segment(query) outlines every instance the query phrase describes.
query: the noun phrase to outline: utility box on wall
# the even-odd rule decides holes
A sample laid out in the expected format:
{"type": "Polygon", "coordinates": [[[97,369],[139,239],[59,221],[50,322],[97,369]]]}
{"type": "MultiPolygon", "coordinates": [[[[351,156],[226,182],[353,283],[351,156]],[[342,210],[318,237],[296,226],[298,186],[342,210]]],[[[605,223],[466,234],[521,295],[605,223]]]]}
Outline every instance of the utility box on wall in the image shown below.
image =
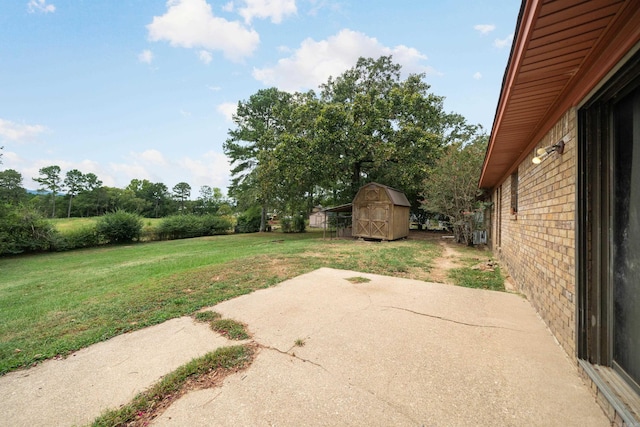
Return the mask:
{"type": "Polygon", "coordinates": [[[360,188],[353,201],[353,236],[358,237],[385,240],[394,240],[407,237],[409,233],[410,209],[410,204],[405,194],[400,191],[387,186],[376,183],[370,183],[360,188]]]}

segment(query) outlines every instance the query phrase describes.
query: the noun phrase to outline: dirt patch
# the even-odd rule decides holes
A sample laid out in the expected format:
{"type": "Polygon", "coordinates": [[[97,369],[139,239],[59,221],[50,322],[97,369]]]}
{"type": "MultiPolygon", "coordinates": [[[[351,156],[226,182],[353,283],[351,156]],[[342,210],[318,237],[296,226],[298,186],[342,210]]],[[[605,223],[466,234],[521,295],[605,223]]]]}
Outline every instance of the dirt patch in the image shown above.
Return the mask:
{"type": "Polygon", "coordinates": [[[442,255],[433,261],[433,267],[430,271],[431,281],[441,283],[454,284],[448,277],[449,270],[456,268],[462,267],[460,260],[462,254],[456,250],[448,239],[442,239],[439,243],[443,250],[442,255]]]}

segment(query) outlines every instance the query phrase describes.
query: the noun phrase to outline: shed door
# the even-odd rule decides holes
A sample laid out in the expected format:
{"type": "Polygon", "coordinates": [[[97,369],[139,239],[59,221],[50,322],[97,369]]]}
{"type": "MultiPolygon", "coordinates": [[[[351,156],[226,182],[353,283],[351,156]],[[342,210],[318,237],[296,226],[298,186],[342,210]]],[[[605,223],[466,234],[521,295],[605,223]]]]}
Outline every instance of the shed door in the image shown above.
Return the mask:
{"type": "Polygon", "coordinates": [[[389,230],[389,205],[385,203],[371,203],[369,204],[360,206],[359,213],[356,224],[356,235],[360,236],[383,239],[387,239],[389,230]]]}

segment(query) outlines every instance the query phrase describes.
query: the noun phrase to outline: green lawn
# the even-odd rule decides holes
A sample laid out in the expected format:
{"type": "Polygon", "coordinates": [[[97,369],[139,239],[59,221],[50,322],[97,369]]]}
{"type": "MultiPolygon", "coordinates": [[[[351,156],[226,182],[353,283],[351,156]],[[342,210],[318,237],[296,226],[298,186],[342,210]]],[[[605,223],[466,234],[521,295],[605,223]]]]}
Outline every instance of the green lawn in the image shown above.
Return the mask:
{"type": "Polygon", "coordinates": [[[440,254],[440,246],[427,241],[410,240],[388,243],[375,243],[346,240],[323,240],[321,231],[298,234],[266,233],[222,236],[106,247],[57,253],[0,258],[0,374],[49,358],[62,355],[119,334],[187,314],[229,298],[273,285],[287,279],[323,266],[428,280],[432,260],[440,254]]]}

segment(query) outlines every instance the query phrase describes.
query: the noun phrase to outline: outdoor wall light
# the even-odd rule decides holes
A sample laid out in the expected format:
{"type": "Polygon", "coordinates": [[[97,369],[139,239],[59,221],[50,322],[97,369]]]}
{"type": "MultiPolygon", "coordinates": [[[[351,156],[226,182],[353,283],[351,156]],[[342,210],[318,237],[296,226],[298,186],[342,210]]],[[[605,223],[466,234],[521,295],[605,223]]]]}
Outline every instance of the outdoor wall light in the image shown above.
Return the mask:
{"type": "Polygon", "coordinates": [[[539,148],[536,152],[537,155],[532,159],[532,164],[539,164],[547,157],[552,153],[555,152],[559,154],[563,154],[565,144],[564,139],[560,139],[557,143],[545,148],[539,148]]]}

